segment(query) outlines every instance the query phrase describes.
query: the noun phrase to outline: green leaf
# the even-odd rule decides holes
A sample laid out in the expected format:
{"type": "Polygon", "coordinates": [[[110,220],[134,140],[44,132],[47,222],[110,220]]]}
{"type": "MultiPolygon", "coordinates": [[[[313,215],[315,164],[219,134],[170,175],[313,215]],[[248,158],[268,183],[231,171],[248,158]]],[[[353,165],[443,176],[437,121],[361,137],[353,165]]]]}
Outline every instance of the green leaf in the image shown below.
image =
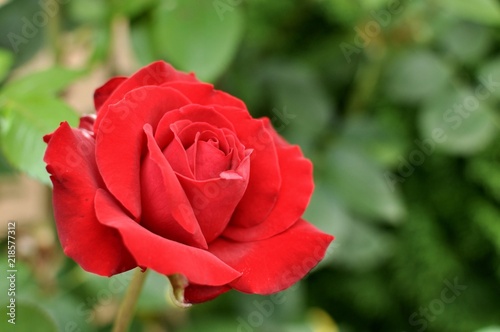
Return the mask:
{"type": "Polygon", "coordinates": [[[31,59],[42,46],[44,40],[47,24],[39,25],[34,25],[33,16],[38,13],[42,12],[40,3],[35,0],[26,0],[24,1],[11,1],[2,6],[0,12],[0,31],[3,31],[0,35],[0,47],[5,48],[11,51],[15,54],[15,59],[16,65],[23,63],[31,59]]]}
{"type": "Polygon", "coordinates": [[[72,18],[78,22],[99,24],[103,22],[108,22],[110,15],[110,10],[108,2],[104,1],[94,0],[73,0],[68,3],[69,14],[72,18]]]}
{"type": "Polygon", "coordinates": [[[399,101],[410,103],[414,103],[438,93],[446,85],[450,78],[451,72],[447,65],[440,59],[432,53],[426,50],[415,50],[411,52],[406,52],[397,56],[391,63],[388,69],[385,89],[388,96],[392,99],[399,101]]]}
{"type": "Polygon", "coordinates": [[[500,24],[500,4],[495,0],[476,0],[472,1],[468,0],[441,0],[442,6],[456,15],[461,17],[481,24],[494,25],[496,26],[500,24]]]}
{"type": "Polygon", "coordinates": [[[113,10],[123,13],[129,17],[134,17],[149,9],[155,5],[159,0],[144,0],[140,1],[134,0],[124,0],[126,1],[115,2],[116,6],[113,10]]]}
{"type": "Polygon", "coordinates": [[[31,95],[36,95],[40,96],[45,95],[52,95],[60,91],[73,81],[81,76],[84,72],[71,70],[59,67],[56,67],[29,75],[8,83],[0,94],[9,98],[13,98],[21,100],[31,95]]]}
{"type": "Polygon", "coordinates": [[[28,95],[23,100],[9,100],[0,107],[1,124],[0,122],[1,147],[5,156],[10,163],[19,169],[27,173],[31,176],[45,183],[50,183],[49,177],[45,169],[45,165],[43,161],[43,156],[47,145],[42,141],[43,136],[54,131],[62,121],[67,121],[73,126],[77,124],[78,117],[69,106],[54,98],[32,95],[28,95]]]}
{"type": "Polygon", "coordinates": [[[171,291],[169,290],[170,284],[167,277],[165,275],[150,271],[145,282],[142,292],[137,304],[137,311],[147,313],[163,312],[167,308],[169,304],[173,306],[172,302],[167,300],[171,291]]]}
{"type": "Polygon", "coordinates": [[[450,24],[444,32],[438,35],[439,40],[446,51],[454,57],[465,63],[469,63],[473,64],[482,59],[491,47],[493,40],[491,30],[486,27],[467,22],[454,22],[454,24],[450,24]]]}
{"type": "MultiPolygon", "coordinates": [[[[2,319],[0,321],[0,331],[26,331],[49,332],[54,332],[58,331],[57,326],[52,317],[40,305],[33,303],[19,300],[14,304],[16,305],[15,312],[15,325],[8,322],[9,316],[4,314],[2,319]]],[[[5,304],[1,306],[5,309],[5,304]]]]}
{"type": "Polygon", "coordinates": [[[336,1],[322,1],[321,3],[325,8],[327,16],[330,21],[335,23],[339,22],[345,26],[349,26],[353,25],[355,21],[357,21],[362,14],[359,8],[359,4],[349,0],[338,0],[336,1]]]}
{"type": "Polygon", "coordinates": [[[500,332],[500,326],[491,326],[489,327],[483,328],[479,330],[474,331],[476,332],[500,332]]]}
{"type": "Polygon", "coordinates": [[[141,64],[145,66],[150,63],[155,61],[156,59],[152,45],[152,39],[150,30],[149,22],[144,21],[140,21],[132,25],[131,34],[131,39],[134,52],[138,59],[141,64]]]}
{"type": "Polygon", "coordinates": [[[495,247],[497,253],[500,254],[500,223],[498,223],[500,213],[496,207],[484,201],[478,200],[472,204],[471,213],[476,224],[484,235],[486,241],[490,241],[491,245],[495,247]]]}
{"type": "Polygon", "coordinates": [[[360,214],[368,218],[396,224],[400,222],[405,213],[405,210],[398,194],[386,183],[383,172],[376,163],[362,154],[345,146],[335,145],[328,156],[328,170],[329,182],[335,195],[351,210],[360,214]]]}
{"type": "Polygon", "coordinates": [[[0,50],[0,82],[7,76],[10,69],[13,63],[13,57],[11,53],[5,50],[1,49],[0,50]]]}
{"type": "Polygon", "coordinates": [[[489,82],[488,87],[494,97],[498,100],[500,100],[500,56],[488,62],[481,66],[478,72],[478,79],[482,82],[489,82]]]}
{"type": "Polygon", "coordinates": [[[389,2],[389,0],[361,0],[362,6],[367,10],[371,10],[376,9],[381,7],[389,2]]]}
{"type": "Polygon", "coordinates": [[[54,131],[62,121],[67,121],[72,125],[77,125],[78,117],[68,105],[59,100],[55,94],[81,75],[81,73],[61,68],[55,68],[30,75],[9,83],[5,87],[0,93],[0,143],[2,151],[6,158],[12,165],[44,183],[50,183],[43,159],[46,144],[42,140],[43,136],[54,131]]]}
{"type": "Polygon", "coordinates": [[[382,115],[376,118],[368,117],[354,116],[346,120],[341,134],[339,138],[342,144],[360,151],[382,166],[392,166],[396,165],[400,156],[404,153],[407,143],[404,138],[404,130],[397,118],[385,120],[387,122],[382,122],[382,115]]]}
{"type": "Polygon", "coordinates": [[[165,58],[180,70],[194,72],[203,81],[214,81],[227,67],[235,54],[243,32],[243,17],[240,9],[227,4],[231,10],[221,13],[212,1],[183,0],[185,1],[165,1],[153,12],[153,33],[154,45],[160,56],[165,58]]]}
{"type": "Polygon", "coordinates": [[[422,139],[432,139],[437,131],[440,131],[442,139],[435,140],[437,148],[450,154],[467,155],[473,154],[485,148],[488,144],[492,142],[497,135],[498,129],[493,111],[487,103],[487,100],[480,100],[473,90],[469,89],[462,89],[459,91],[449,91],[434,99],[428,102],[419,114],[419,126],[422,139]]]}
{"type": "Polygon", "coordinates": [[[273,125],[278,132],[283,132],[288,139],[294,144],[298,144],[304,149],[308,150],[312,147],[315,137],[329,124],[333,107],[324,88],[320,83],[317,76],[310,68],[301,65],[291,64],[284,65],[272,63],[265,71],[268,90],[272,91],[272,97],[275,105],[271,111],[269,116],[273,125]]]}
{"type": "Polygon", "coordinates": [[[334,193],[336,189],[333,187],[329,188],[320,181],[316,181],[318,184],[315,189],[311,202],[304,216],[305,219],[316,225],[322,230],[335,236],[335,240],[332,243],[325,258],[319,265],[330,264],[336,266],[341,266],[349,270],[362,271],[370,270],[378,266],[390,257],[393,246],[393,239],[387,234],[379,230],[375,227],[352,216],[334,193]]]}

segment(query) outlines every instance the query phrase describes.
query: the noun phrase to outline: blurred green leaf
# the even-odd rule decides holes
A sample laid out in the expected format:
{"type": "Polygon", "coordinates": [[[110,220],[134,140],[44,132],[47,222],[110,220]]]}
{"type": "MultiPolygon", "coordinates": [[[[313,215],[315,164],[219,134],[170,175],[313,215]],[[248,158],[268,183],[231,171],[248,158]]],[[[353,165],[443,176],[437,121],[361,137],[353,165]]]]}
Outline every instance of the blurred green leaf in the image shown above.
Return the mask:
{"type": "Polygon", "coordinates": [[[0,8],[0,31],[3,31],[0,35],[0,48],[4,48],[12,51],[15,55],[14,61],[17,65],[25,62],[32,58],[41,47],[44,41],[45,31],[47,24],[34,24],[33,17],[36,13],[40,12],[41,7],[39,1],[35,0],[24,0],[22,1],[10,1],[0,8]]]}
{"type": "Polygon", "coordinates": [[[335,1],[323,1],[321,6],[325,6],[326,12],[330,21],[335,23],[339,22],[347,26],[353,26],[357,20],[361,15],[359,8],[359,4],[349,0],[337,0],[335,1]]]}
{"type": "Polygon", "coordinates": [[[234,332],[238,327],[236,320],[232,319],[227,319],[213,318],[211,319],[205,319],[202,321],[196,321],[190,322],[190,324],[184,328],[180,329],[179,332],[196,332],[200,331],[209,332],[234,332]]]}
{"type": "Polygon", "coordinates": [[[484,235],[485,239],[487,239],[495,248],[498,255],[500,255],[500,223],[497,221],[500,220],[500,212],[492,205],[484,201],[479,200],[474,203],[471,212],[472,216],[476,222],[477,225],[484,235]]]}
{"type": "Polygon", "coordinates": [[[127,0],[123,1],[115,2],[118,6],[114,10],[122,12],[129,17],[133,17],[140,14],[145,11],[151,8],[158,3],[158,0],[144,0],[140,1],[134,0],[127,0]]]}
{"type": "Polygon", "coordinates": [[[366,9],[370,10],[378,8],[388,3],[390,1],[388,0],[361,0],[361,2],[363,6],[366,9]]]}
{"type": "Polygon", "coordinates": [[[110,9],[107,1],[103,1],[95,0],[71,0],[68,4],[70,16],[75,20],[82,23],[90,23],[99,24],[103,22],[108,22],[110,18],[110,9]]]}
{"type": "Polygon", "coordinates": [[[400,124],[396,124],[397,118],[386,122],[382,122],[382,115],[375,118],[370,117],[350,117],[345,123],[339,139],[342,145],[348,146],[352,149],[358,150],[368,156],[379,164],[385,166],[392,166],[398,162],[398,158],[405,152],[406,143],[404,139],[404,133],[401,132],[403,128],[400,124]]]}
{"type": "Polygon", "coordinates": [[[7,84],[0,94],[0,142],[2,150],[6,158],[12,165],[44,183],[50,183],[43,159],[46,144],[42,140],[43,136],[54,131],[62,121],[67,121],[73,126],[77,124],[78,115],[67,105],[54,95],[82,74],[60,68],[55,68],[46,71],[27,76],[7,84]]]}
{"type": "Polygon", "coordinates": [[[8,320],[11,317],[5,315],[1,321],[0,319],[0,330],[5,331],[26,331],[49,332],[55,332],[59,331],[54,320],[46,311],[43,307],[38,304],[22,301],[16,301],[15,306],[15,325],[9,323],[8,320]]]}
{"type": "Polygon", "coordinates": [[[483,328],[479,330],[474,331],[476,332],[500,332],[500,326],[491,326],[489,327],[483,328]]]}
{"type": "Polygon", "coordinates": [[[50,97],[63,89],[76,79],[82,76],[83,72],[81,71],[76,71],[58,67],[54,67],[50,69],[28,75],[10,82],[0,91],[0,95],[12,99],[19,99],[22,103],[22,99],[28,96],[33,96],[33,95],[50,97]]]}
{"type": "Polygon", "coordinates": [[[468,161],[467,168],[467,173],[471,178],[482,186],[488,194],[490,196],[498,202],[500,202],[500,163],[489,155],[478,157],[472,159],[468,161]]]}
{"type": "Polygon", "coordinates": [[[390,257],[394,241],[391,236],[379,230],[373,226],[354,217],[350,214],[334,194],[335,187],[330,188],[324,185],[321,181],[317,181],[317,185],[309,206],[304,216],[305,219],[315,224],[322,230],[335,236],[327,255],[320,265],[326,264],[343,267],[349,270],[362,271],[368,271],[378,266],[390,257]]]}
{"type": "Polygon", "coordinates": [[[448,10],[458,16],[482,24],[499,26],[500,22],[500,4],[495,0],[476,0],[472,1],[466,0],[440,0],[441,4],[448,10]]]}
{"type": "Polygon", "coordinates": [[[67,121],[73,126],[77,124],[78,116],[64,103],[56,99],[47,98],[36,96],[28,96],[21,101],[11,100],[4,103],[0,108],[1,124],[0,129],[2,150],[5,156],[10,163],[19,169],[27,173],[31,176],[45,183],[50,184],[49,176],[45,169],[45,165],[43,161],[43,156],[47,145],[42,140],[43,136],[52,132],[56,129],[62,121],[67,121]]]}
{"type": "Polygon", "coordinates": [[[192,70],[201,80],[212,82],[225,70],[235,54],[243,32],[243,16],[239,9],[227,4],[233,10],[220,12],[212,1],[182,0],[184,1],[172,0],[163,2],[153,13],[153,35],[154,45],[159,55],[169,61],[180,70],[191,72],[192,70]]]}
{"type": "Polygon", "coordinates": [[[1,49],[0,50],[0,82],[7,76],[10,69],[13,63],[13,57],[11,53],[5,50],[1,49]]]}
{"type": "Polygon", "coordinates": [[[136,55],[139,61],[142,65],[146,65],[157,60],[154,52],[150,26],[147,21],[140,21],[133,25],[132,24],[131,34],[132,44],[136,55]]]}
{"type": "Polygon", "coordinates": [[[53,317],[55,323],[58,327],[59,331],[95,332],[95,323],[91,318],[95,318],[86,302],[92,295],[84,299],[80,299],[70,293],[64,292],[60,292],[56,295],[52,293],[50,298],[40,297],[38,301],[43,301],[45,310],[53,317]]]}
{"type": "Polygon", "coordinates": [[[405,211],[404,207],[400,198],[397,193],[391,189],[384,179],[384,174],[377,164],[358,152],[342,146],[333,146],[331,151],[328,156],[328,163],[329,167],[328,171],[329,181],[333,191],[341,201],[350,209],[368,218],[393,224],[397,224],[402,221],[405,211]]]}
{"type": "Polygon", "coordinates": [[[500,57],[496,57],[490,61],[486,62],[479,68],[478,73],[478,79],[482,82],[490,82],[488,87],[493,96],[498,100],[500,100],[500,57]]]}
{"type": "Polygon", "coordinates": [[[170,284],[166,276],[155,272],[154,271],[150,271],[145,283],[140,297],[137,304],[137,309],[138,311],[147,313],[162,312],[167,309],[169,305],[173,305],[171,301],[167,301],[170,293],[170,284]]]}
{"type": "Polygon", "coordinates": [[[451,76],[450,68],[440,59],[428,50],[416,50],[400,54],[390,62],[386,75],[385,90],[388,97],[397,101],[409,103],[418,102],[433,95],[437,94],[445,87],[451,76]]]}
{"type": "Polygon", "coordinates": [[[496,137],[498,130],[496,123],[495,116],[487,101],[483,101],[477,98],[476,94],[471,89],[462,89],[458,91],[449,91],[430,101],[425,105],[419,116],[419,125],[422,139],[433,139],[437,131],[441,132],[442,139],[435,141],[438,149],[452,154],[467,155],[475,153],[485,148],[496,137]]]}
{"type": "Polygon", "coordinates": [[[450,54],[465,63],[469,63],[474,64],[484,56],[492,45],[493,41],[491,31],[485,27],[476,24],[465,22],[458,22],[449,25],[445,31],[438,36],[439,40],[442,44],[444,49],[450,54]]]}
{"type": "Polygon", "coordinates": [[[312,148],[313,142],[316,137],[322,130],[328,126],[334,110],[326,92],[313,71],[309,67],[293,64],[270,63],[265,71],[266,81],[268,90],[271,91],[275,107],[268,113],[272,123],[278,132],[283,132],[286,137],[294,144],[299,144],[302,148],[307,150],[312,148]]]}

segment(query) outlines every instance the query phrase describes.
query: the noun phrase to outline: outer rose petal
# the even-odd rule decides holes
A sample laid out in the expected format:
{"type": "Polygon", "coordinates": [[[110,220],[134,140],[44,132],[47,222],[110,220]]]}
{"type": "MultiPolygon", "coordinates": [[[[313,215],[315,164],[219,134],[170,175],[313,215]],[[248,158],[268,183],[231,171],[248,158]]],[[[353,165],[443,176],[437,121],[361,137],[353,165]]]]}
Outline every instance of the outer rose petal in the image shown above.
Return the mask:
{"type": "Polygon", "coordinates": [[[195,104],[206,105],[232,106],[246,110],[246,106],[243,101],[225,92],[214,89],[213,85],[205,83],[195,82],[197,83],[189,82],[181,82],[169,82],[162,85],[174,88],[182,93],[195,104]]]}
{"type": "Polygon", "coordinates": [[[149,231],[128,217],[126,213],[120,209],[116,202],[106,191],[99,189],[95,197],[95,205],[97,218],[103,224],[117,229],[121,235],[126,246],[134,257],[139,266],[153,269],[159,273],[167,275],[182,274],[192,283],[210,286],[219,286],[224,285],[238,278],[241,274],[207,251],[189,246],[163,238],[149,231]]]}
{"type": "Polygon", "coordinates": [[[100,113],[97,119],[102,121],[96,133],[96,160],[101,175],[108,189],[129,212],[138,220],[141,213],[140,184],[140,159],[145,146],[143,126],[150,123],[154,129],[163,115],[168,112],[188,104],[189,100],[178,92],[170,88],[154,87],[141,87],[130,92],[118,103],[110,106],[108,112],[104,114],[100,113]]]}
{"type": "Polygon", "coordinates": [[[104,186],[95,166],[94,147],[94,140],[86,130],[72,129],[65,121],[51,136],[47,136],[48,144],[44,160],[48,164],[47,170],[52,174],[51,178],[53,185],[53,205],[58,235],[65,254],[72,258],[87,271],[106,276],[110,276],[128,270],[137,266],[134,260],[124,245],[119,233],[114,229],[101,224],[96,219],[93,202],[93,198],[98,188],[104,186]]]}
{"type": "Polygon", "coordinates": [[[286,289],[306,275],[324,256],[329,244],[333,240],[332,236],[323,233],[307,222],[301,219],[284,232],[274,237],[265,240],[252,242],[236,242],[220,237],[209,245],[209,251],[237,270],[243,273],[241,277],[229,284],[233,288],[246,293],[253,293],[266,295],[286,289]]]}
{"type": "MultiPolygon", "coordinates": [[[[177,71],[171,65],[166,63],[163,61],[158,61],[142,68],[130,77],[121,83],[111,94],[100,107],[98,111],[100,113],[104,113],[108,112],[108,106],[118,102],[130,91],[139,87],[148,86],[158,86],[164,83],[172,81],[180,81],[197,82],[197,80],[193,74],[188,74],[177,71]]],[[[102,120],[101,115],[104,116],[104,114],[100,114],[100,116],[95,123],[94,132],[99,127],[102,120]]]]}
{"type": "Polygon", "coordinates": [[[107,81],[104,85],[94,91],[94,104],[97,112],[100,108],[106,101],[117,87],[122,84],[126,79],[127,81],[127,77],[114,77],[107,81]]]}
{"type": "Polygon", "coordinates": [[[240,227],[233,225],[228,226],[224,232],[224,236],[237,241],[253,241],[266,239],[282,232],[293,225],[303,214],[309,202],[314,187],[312,169],[312,165],[309,160],[304,158],[299,146],[290,146],[285,148],[283,147],[277,149],[282,179],[282,183],[279,196],[273,209],[264,222],[251,227],[240,227]]]}
{"type": "Polygon", "coordinates": [[[185,244],[207,249],[207,243],[203,235],[190,203],[176,175],[158,147],[152,136],[152,130],[150,125],[145,125],[144,130],[147,136],[147,141],[148,153],[142,164],[141,173],[141,190],[143,201],[143,215],[141,219],[141,224],[156,234],[169,239],[181,242],[185,244]]]}
{"type": "Polygon", "coordinates": [[[89,115],[85,115],[80,118],[79,124],[78,128],[87,130],[87,131],[93,135],[93,128],[95,121],[96,117],[95,114],[91,114],[89,115]]]}
{"type": "Polygon", "coordinates": [[[198,303],[205,302],[211,300],[224,293],[232,289],[229,285],[217,286],[205,286],[193,284],[189,284],[184,290],[184,299],[186,303],[198,303]]]}
{"type": "Polygon", "coordinates": [[[187,196],[190,201],[204,235],[208,244],[222,233],[230,220],[234,210],[244,193],[248,183],[249,178],[250,160],[249,154],[241,163],[236,170],[222,172],[219,178],[201,181],[194,180],[179,176],[179,180],[183,187],[187,196]]]}
{"type": "Polygon", "coordinates": [[[236,127],[234,131],[242,144],[248,149],[253,149],[250,171],[250,180],[246,191],[240,203],[236,209],[230,224],[243,227],[251,227],[264,221],[274,207],[276,201],[280,190],[281,180],[279,169],[278,159],[274,142],[271,135],[264,125],[264,121],[251,118],[248,112],[232,107],[223,107],[213,106],[216,110],[227,118],[236,127]]]}

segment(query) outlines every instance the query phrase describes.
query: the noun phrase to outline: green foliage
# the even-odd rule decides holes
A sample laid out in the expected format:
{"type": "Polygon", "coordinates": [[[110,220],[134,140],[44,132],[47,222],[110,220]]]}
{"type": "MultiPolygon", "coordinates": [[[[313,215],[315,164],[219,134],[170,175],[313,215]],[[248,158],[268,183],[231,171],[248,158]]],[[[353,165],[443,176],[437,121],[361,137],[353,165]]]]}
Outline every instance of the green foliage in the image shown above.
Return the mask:
{"type": "MultiPolygon", "coordinates": [[[[76,126],[78,117],[62,99],[64,90],[89,70],[104,68],[108,73],[121,73],[116,58],[128,53],[118,47],[132,47],[133,57],[142,65],[162,58],[182,70],[195,72],[200,79],[213,82],[217,88],[242,98],[254,116],[268,116],[279,133],[299,147],[313,160],[316,189],[304,218],[336,237],[323,262],[303,282],[283,292],[285,301],[273,304],[272,314],[264,315],[258,305],[273,298],[230,292],[215,300],[183,311],[174,308],[168,297],[167,278],[151,273],[141,296],[132,331],[242,331],[253,316],[263,318],[249,328],[255,331],[411,331],[498,332],[500,305],[500,148],[498,144],[500,93],[500,62],[498,51],[500,4],[494,0],[391,1],[387,0],[262,1],[129,0],[123,1],[72,0],[60,8],[59,14],[15,47],[7,36],[9,32],[23,36],[23,26],[42,8],[38,1],[10,1],[0,9],[0,84],[0,171],[20,170],[48,184],[48,178],[42,160],[45,147],[41,137],[55,130],[62,120],[76,126]],[[88,54],[81,71],[66,70],[61,64],[66,51],[72,51],[68,40],[79,41],[88,54]],[[56,64],[47,70],[18,77],[17,68],[25,69],[49,52],[56,64]],[[454,281],[466,288],[451,301],[445,303],[442,294],[454,281]],[[321,309],[329,319],[319,324],[310,317],[311,308],[321,309]],[[116,20],[125,21],[124,35],[116,35],[116,20]],[[49,48],[59,40],[61,50],[49,48]]],[[[26,328],[39,331],[44,325],[60,330],[107,331],[130,276],[129,272],[108,279],[90,275],[65,258],[55,281],[46,284],[32,261],[19,265],[19,298],[44,304],[23,303],[19,309],[40,317],[40,326],[26,328]]]]}
{"type": "Polygon", "coordinates": [[[435,98],[429,99],[421,111],[419,120],[421,136],[424,138],[432,138],[435,130],[443,130],[443,141],[439,145],[439,149],[447,152],[453,154],[463,155],[472,154],[484,148],[496,138],[498,130],[493,109],[486,101],[482,101],[477,98],[473,89],[465,88],[459,88],[459,90],[453,91],[448,91],[442,90],[441,94],[435,98]]]}
{"type": "Polygon", "coordinates": [[[498,26],[500,23],[500,4],[494,0],[478,0],[473,2],[465,0],[440,0],[442,6],[458,16],[482,24],[493,25],[498,26]]]}
{"type": "Polygon", "coordinates": [[[56,67],[47,71],[30,75],[9,83],[0,91],[0,113],[1,117],[0,140],[2,151],[6,158],[12,165],[45,183],[50,183],[43,159],[46,144],[42,140],[43,136],[55,130],[61,121],[66,121],[73,125],[77,124],[78,118],[71,108],[54,96],[54,95],[81,74],[56,67]]]}
{"type": "Polygon", "coordinates": [[[195,72],[200,79],[206,81],[212,81],[224,71],[235,53],[243,31],[243,18],[240,10],[235,10],[220,16],[211,1],[184,0],[186,1],[170,1],[164,2],[153,12],[151,32],[156,52],[160,57],[167,58],[176,68],[186,71],[195,72]]]}
{"type": "Polygon", "coordinates": [[[13,57],[11,53],[5,50],[0,49],[0,82],[6,77],[13,62],[13,57]]]}
{"type": "Polygon", "coordinates": [[[386,92],[389,98],[393,98],[398,101],[417,102],[430,97],[440,92],[450,78],[450,71],[446,64],[435,55],[426,50],[413,50],[398,55],[389,63],[386,85],[386,92]]]}
{"type": "Polygon", "coordinates": [[[4,331],[10,331],[14,327],[19,330],[26,331],[55,332],[59,331],[56,324],[53,319],[41,305],[35,303],[19,301],[16,305],[16,313],[17,317],[15,320],[15,325],[8,322],[7,319],[3,319],[0,323],[0,328],[4,331]]]}

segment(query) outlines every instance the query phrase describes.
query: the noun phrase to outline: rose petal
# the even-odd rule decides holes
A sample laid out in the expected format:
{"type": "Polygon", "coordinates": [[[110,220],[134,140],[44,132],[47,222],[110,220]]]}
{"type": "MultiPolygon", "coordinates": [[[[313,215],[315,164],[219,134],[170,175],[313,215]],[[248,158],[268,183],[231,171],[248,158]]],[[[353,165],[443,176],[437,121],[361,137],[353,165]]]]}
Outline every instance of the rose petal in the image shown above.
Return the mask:
{"type": "Polygon", "coordinates": [[[88,132],[93,134],[93,127],[95,122],[96,116],[95,114],[88,114],[90,115],[85,115],[80,117],[79,125],[78,128],[87,130],[88,132]]]}
{"type": "MultiPolygon", "coordinates": [[[[150,124],[154,128],[165,113],[183,106],[190,102],[185,97],[171,88],[157,87],[143,87],[130,92],[118,103],[110,106],[108,112],[103,115],[104,119],[96,134],[96,157],[99,170],[108,189],[129,212],[139,221],[141,211],[140,188],[139,178],[140,170],[140,160],[145,146],[143,128],[144,124],[150,124]]],[[[103,118],[99,112],[98,119],[103,118]]]]}
{"type": "Polygon", "coordinates": [[[94,131],[96,132],[103,118],[104,114],[108,112],[108,106],[119,102],[129,92],[134,89],[145,86],[158,86],[164,83],[172,81],[180,81],[197,82],[197,80],[193,74],[187,74],[176,70],[169,64],[163,61],[156,61],[147,66],[142,68],[130,77],[121,83],[111,94],[99,108],[99,113],[103,113],[98,118],[95,124],[94,131]]]}
{"type": "Polygon", "coordinates": [[[231,221],[231,225],[246,227],[251,227],[264,221],[272,210],[274,206],[280,191],[281,179],[277,154],[275,146],[271,135],[265,127],[263,120],[252,119],[248,113],[239,109],[231,107],[215,107],[217,111],[226,117],[232,123],[235,128],[235,132],[239,139],[246,149],[253,149],[250,171],[250,180],[246,191],[235,212],[231,221]]]}
{"type": "Polygon", "coordinates": [[[299,146],[290,146],[288,147],[278,147],[277,152],[281,172],[282,182],[279,196],[273,209],[264,222],[251,227],[241,227],[231,224],[224,232],[224,236],[239,241],[253,241],[266,239],[284,231],[291,226],[302,216],[308,204],[314,188],[312,169],[312,164],[309,160],[304,158],[299,146]]]}
{"type": "Polygon", "coordinates": [[[163,152],[164,156],[168,161],[175,172],[180,174],[189,178],[194,178],[194,175],[190,166],[187,155],[186,156],[186,151],[183,146],[178,137],[174,137],[174,138],[163,152]]]}
{"type": "Polygon", "coordinates": [[[187,197],[174,172],[154,141],[151,125],[145,125],[144,130],[147,136],[148,155],[146,156],[141,169],[141,189],[143,205],[143,214],[141,220],[142,225],[154,233],[166,238],[190,245],[206,249],[207,243],[202,233],[187,197]]]}
{"type": "Polygon", "coordinates": [[[247,155],[236,170],[222,173],[220,178],[207,180],[203,181],[199,181],[181,176],[178,177],[190,202],[206,240],[209,243],[221,234],[226,227],[247,186],[249,178],[250,160],[250,155],[247,155]]]}
{"type": "Polygon", "coordinates": [[[211,300],[224,293],[232,289],[229,285],[217,286],[207,286],[192,284],[185,288],[184,293],[184,299],[186,303],[200,303],[205,302],[211,300]]]}
{"type": "Polygon", "coordinates": [[[205,83],[195,82],[197,83],[189,82],[178,82],[172,82],[164,83],[163,86],[171,87],[181,92],[182,93],[195,104],[206,105],[210,105],[231,106],[246,110],[246,106],[244,102],[237,98],[225,92],[214,89],[213,85],[205,83]]]}
{"type": "Polygon", "coordinates": [[[95,203],[97,218],[102,224],[117,229],[121,235],[126,246],[135,259],[139,266],[153,269],[159,273],[167,275],[182,274],[191,282],[196,284],[212,286],[224,285],[238,278],[241,274],[207,251],[166,239],[151,232],[133,220],[118,206],[116,201],[104,190],[98,190],[95,199],[95,203]]]}
{"type": "Polygon", "coordinates": [[[114,91],[120,85],[126,80],[127,80],[127,77],[114,77],[109,80],[102,86],[95,90],[94,95],[94,103],[96,111],[98,111],[114,91]]]}
{"type": "Polygon", "coordinates": [[[96,169],[94,151],[94,139],[85,131],[71,128],[65,121],[50,137],[44,159],[53,184],[53,205],[58,235],[65,254],[75,260],[84,270],[105,276],[109,276],[126,271],[137,266],[124,244],[118,232],[114,229],[101,224],[96,220],[93,201],[94,195],[99,187],[105,187],[96,169]]]}
{"type": "MultiPolygon", "coordinates": [[[[204,122],[196,122],[185,126],[179,131],[173,126],[171,126],[172,130],[183,146],[186,150],[186,154],[189,166],[193,174],[195,179],[202,180],[213,178],[217,178],[221,172],[228,170],[231,165],[232,157],[232,153],[227,154],[223,151],[229,152],[229,145],[225,135],[224,131],[209,124],[204,122]]],[[[177,157],[173,156],[174,161],[177,157]]]]}
{"type": "Polygon", "coordinates": [[[171,125],[179,121],[188,120],[195,124],[197,122],[209,124],[217,128],[227,128],[232,131],[234,131],[234,127],[224,116],[219,113],[212,107],[196,105],[188,105],[174,111],[165,114],[158,124],[155,134],[155,138],[162,150],[172,141],[174,134],[171,129],[171,125]]]}
{"type": "Polygon", "coordinates": [[[197,134],[199,134],[199,139],[205,141],[212,139],[217,141],[220,145],[221,150],[228,151],[228,143],[224,131],[220,128],[214,126],[206,122],[192,122],[191,124],[184,126],[178,131],[173,128],[174,133],[178,136],[184,147],[189,147],[189,145],[193,144],[195,140],[197,134]]]}
{"type": "Polygon", "coordinates": [[[244,274],[229,285],[233,288],[246,293],[261,294],[265,295],[284,290],[305,276],[324,256],[329,244],[333,240],[332,236],[323,233],[307,222],[301,219],[284,232],[269,239],[251,242],[236,242],[220,237],[209,245],[209,251],[234,268],[244,274]]]}

